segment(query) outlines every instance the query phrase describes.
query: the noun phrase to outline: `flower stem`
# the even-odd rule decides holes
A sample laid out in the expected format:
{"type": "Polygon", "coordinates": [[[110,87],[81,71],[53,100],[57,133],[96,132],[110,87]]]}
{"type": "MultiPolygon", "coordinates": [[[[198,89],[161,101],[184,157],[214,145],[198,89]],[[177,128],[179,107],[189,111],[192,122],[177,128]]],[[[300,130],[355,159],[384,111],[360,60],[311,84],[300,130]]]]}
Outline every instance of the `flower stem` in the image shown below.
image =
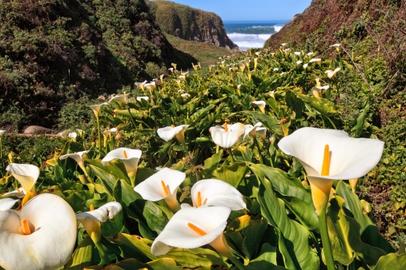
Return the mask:
{"type": "Polygon", "coordinates": [[[334,264],[334,260],[333,258],[331,245],[328,233],[327,218],[327,208],[328,202],[324,203],[324,204],[319,216],[319,227],[322,241],[324,256],[326,261],[327,269],[329,270],[333,270],[335,269],[334,264]]]}
{"type": "Polygon", "coordinates": [[[232,256],[228,258],[230,259],[230,260],[234,265],[237,269],[242,270],[247,269],[244,266],[236,257],[232,256]]]}

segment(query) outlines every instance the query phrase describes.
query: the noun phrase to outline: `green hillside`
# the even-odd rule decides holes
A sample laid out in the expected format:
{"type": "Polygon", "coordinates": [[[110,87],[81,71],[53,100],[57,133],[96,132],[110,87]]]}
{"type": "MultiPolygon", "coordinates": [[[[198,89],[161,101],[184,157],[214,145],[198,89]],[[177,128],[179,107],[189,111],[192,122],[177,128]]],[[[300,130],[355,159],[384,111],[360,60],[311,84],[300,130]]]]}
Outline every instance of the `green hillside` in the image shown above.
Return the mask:
{"type": "Polygon", "coordinates": [[[60,108],[67,102],[74,101],[82,96],[94,98],[103,93],[113,93],[124,86],[128,86],[137,81],[159,76],[173,62],[184,68],[189,67],[194,58],[173,48],[159,29],[144,0],[104,1],[72,1],[42,0],[40,1],[0,1],[0,116],[0,127],[20,128],[25,124],[38,124],[46,126],[54,126],[60,108]]]}

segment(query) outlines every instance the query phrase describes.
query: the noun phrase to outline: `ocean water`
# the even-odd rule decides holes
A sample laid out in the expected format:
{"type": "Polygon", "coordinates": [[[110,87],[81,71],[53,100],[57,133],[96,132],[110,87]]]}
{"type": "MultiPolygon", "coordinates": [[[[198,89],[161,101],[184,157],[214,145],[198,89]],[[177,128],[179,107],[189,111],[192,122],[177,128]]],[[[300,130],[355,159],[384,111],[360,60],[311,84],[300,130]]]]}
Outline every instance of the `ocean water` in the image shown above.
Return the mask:
{"type": "Polygon", "coordinates": [[[276,21],[225,21],[224,23],[227,34],[234,43],[239,46],[240,50],[246,50],[252,48],[262,48],[269,37],[273,34],[279,31],[288,21],[274,20],[276,21]]]}

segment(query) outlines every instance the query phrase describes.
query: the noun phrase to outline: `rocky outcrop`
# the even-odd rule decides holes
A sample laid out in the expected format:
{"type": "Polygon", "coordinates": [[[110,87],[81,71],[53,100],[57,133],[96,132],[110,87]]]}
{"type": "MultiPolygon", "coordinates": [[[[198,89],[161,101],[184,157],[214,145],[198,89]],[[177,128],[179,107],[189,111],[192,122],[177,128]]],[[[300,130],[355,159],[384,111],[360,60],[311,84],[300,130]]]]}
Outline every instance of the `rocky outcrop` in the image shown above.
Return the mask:
{"type": "Polygon", "coordinates": [[[177,4],[170,1],[158,0],[156,1],[149,1],[151,9],[155,16],[157,22],[163,31],[167,33],[182,39],[203,42],[226,48],[233,49],[238,47],[228,38],[221,18],[214,13],[192,8],[184,5],[177,4]]]}

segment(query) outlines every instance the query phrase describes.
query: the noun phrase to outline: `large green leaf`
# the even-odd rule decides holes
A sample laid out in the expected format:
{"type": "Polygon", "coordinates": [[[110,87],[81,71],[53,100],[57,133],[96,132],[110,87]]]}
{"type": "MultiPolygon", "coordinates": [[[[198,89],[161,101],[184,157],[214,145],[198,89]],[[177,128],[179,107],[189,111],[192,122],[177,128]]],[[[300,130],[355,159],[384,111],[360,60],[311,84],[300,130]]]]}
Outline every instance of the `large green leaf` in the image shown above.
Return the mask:
{"type": "Polygon", "coordinates": [[[213,176],[230,184],[235,187],[237,187],[242,179],[243,179],[247,170],[245,163],[241,162],[235,162],[231,165],[226,165],[219,168],[213,171],[212,174],[213,176]]]}
{"type": "Polygon", "coordinates": [[[289,269],[319,269],[319,258],[316,251],[311,247],[309,242],[310,232],[306,227],[289,218],[286,211],[285,204],[281,199],[277,198],[272,188],[271,183],[266,179],[264,178],[260,180],[263,184],[257,198],[261,206],[261,212],[270,225],[274,226],[280,233],[280,241],[285,248],[282,249],[280,244],[280,250],[285,260],[285,266],[289,269]]]}
{"type": "Polygon", "coordinates": [[[216,265],[224,265],[224,264],[220,256],[215,252],[209,249],[199,248],[195,249],[186,250],[182,249],[173,249],[167,254],[164,256],[166,257],[174,259],[177,263],[185,268],[200,269],[212,269],[216,265]]]}
{"type": "Polygon", "coordinates": [[[350,188],[344,181],[340,181],[336,187],[337,194],[341,196],[345,199],[345,207],[350,210],[359,226],[360,233],[363,241],[371,245],[378,247],[383,250],[387,252],[393,252],[394,250],[387,240],[380,234],[378,229],[369,217],[363,212],[363,208],[360,201],[358,197],[350,188]]]}
{"type": "Polygon", "coordinates": [[[401,254],[391,253],[381,257],[376,265],[373,269],[374,270],[402,270],[406,269],[406,255],[405,253],[401,254]]]}

